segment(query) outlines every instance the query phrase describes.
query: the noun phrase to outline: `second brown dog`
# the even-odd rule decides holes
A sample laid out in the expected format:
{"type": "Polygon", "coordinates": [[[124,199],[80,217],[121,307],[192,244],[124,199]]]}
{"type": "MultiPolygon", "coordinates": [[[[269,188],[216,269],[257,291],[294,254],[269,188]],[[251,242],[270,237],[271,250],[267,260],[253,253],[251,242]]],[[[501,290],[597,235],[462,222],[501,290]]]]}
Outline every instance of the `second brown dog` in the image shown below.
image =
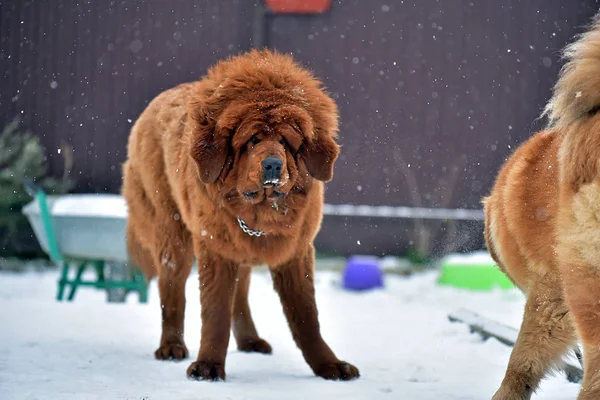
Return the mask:
{"type": "Polygon", "coordinates": [[[497,263],[527,296],[522,325],[503,380],[493,399],[498,400],[529,399],[543,377],[580,338],[583,345],[584,376],[579,400],[600,399],[600,113],[600,17],[596,17],[591,29],[565,50],[567,62],[555,87],[554,94],[546,110],[550,118],[549,129],[537,134],[515,151],[500,171],[492,194],[484,201],[486,219],[485,236],[488,248],[497,263]]]}

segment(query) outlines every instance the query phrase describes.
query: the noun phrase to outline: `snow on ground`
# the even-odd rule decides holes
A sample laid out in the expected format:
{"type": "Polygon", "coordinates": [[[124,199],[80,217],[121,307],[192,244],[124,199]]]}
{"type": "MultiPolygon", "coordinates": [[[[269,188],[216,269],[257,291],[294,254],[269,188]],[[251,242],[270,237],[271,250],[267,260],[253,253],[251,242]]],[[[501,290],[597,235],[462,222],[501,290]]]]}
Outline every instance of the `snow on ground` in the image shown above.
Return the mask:
{"type": "MultiPolygon", "coordinates": [[[[251,306],[259,332],[275,348],[272,356],[237,352],[232,338],[226,364],[227,381],[217,383],[188,381],[185,374],[189,362],[158,362],[152,357],[160,335],[160,313],[156,282],[152,282],[149,305],[138,304],[136,296],[130,295],[126,304],[106,304],[104,292],[82,288],[74,303],[57,303],[54,299],[57,277],[56,273],[0,274],[0,398],[4,400],[37,399],[67,400],[128,399],[132,400],[187,399],[299,399],[417,399],[489,399],[501,382],[511,349],[492,338],[484,343],[464,325],[447,321],[447,313],[459,307],[464,307],[518,328],[522,314],[523,296],[515,290],[478,293],[436,286],[434,273],[404,278],[388,275],[385,289],[366,293],[350,293],[338,288],[338,273],[320,271],[317,275],[317,298],[323,335],[340,358],[352,362],[360,369],[361,378],[351,382],[332,382],[313,376],[292,339],[268,274],[255,271],[250,294],[251,306]]],[[[200,318],[197,276],[191,276],[187,284],[186,340],[192,358],[196,356],[199,346],[200,318]]],[[[575,398],[579,388],[558,374],[544,381],[535,399],[556,399],[575,398]]]]}

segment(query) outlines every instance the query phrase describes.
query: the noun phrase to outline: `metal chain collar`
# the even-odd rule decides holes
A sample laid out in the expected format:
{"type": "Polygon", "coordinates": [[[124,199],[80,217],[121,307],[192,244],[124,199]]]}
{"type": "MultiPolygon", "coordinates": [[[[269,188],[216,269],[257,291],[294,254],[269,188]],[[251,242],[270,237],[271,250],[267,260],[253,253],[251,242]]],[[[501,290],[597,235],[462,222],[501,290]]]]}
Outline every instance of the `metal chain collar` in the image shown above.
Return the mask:
{"type": "Polygon", "coordinates": [[[251,236],[254,236],[259,237],[264,235],[264,232],[251,229],[248,227],[244,220],[243,220],[239,217],[237,217],[237,220],[242,231],[251,236]]]}

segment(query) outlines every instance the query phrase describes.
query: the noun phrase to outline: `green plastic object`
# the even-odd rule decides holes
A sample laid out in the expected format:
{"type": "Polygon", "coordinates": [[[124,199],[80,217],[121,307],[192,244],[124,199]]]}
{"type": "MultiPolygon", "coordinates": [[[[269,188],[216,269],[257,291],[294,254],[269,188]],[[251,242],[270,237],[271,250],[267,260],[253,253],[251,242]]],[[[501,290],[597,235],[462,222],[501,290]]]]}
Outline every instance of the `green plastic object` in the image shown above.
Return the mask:
{"type": "Polygon", "coordinates": [[[442,264],[437,284],[479,291],[488,291],[496,288],[505,289],[510,289],[515,287],[511,280],[499,269],[491,257],[486,253],[476,253],[469,255],[448,257],[442,264]]]}

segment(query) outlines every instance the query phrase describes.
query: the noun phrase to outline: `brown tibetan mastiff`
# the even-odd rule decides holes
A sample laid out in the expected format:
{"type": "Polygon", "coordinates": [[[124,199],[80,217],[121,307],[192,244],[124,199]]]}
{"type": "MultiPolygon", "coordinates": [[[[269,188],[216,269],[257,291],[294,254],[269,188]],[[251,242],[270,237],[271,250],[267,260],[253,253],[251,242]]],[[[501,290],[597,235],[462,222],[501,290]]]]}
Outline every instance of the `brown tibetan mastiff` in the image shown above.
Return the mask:
{"type": "Polygon", "coordinates": [[[600,16],[596,16],[590,30],[566,49],[566,63],[555,86],[553,97],[545,110],[551,121],[547,130],[538,133],[516,150],[500,171],[491,195],[484,200],[486,217],[485,236],[488,248],[496,262],[527,296],[522,325],[501,386],[494,396],[495,400],[529,399],[543,377],[579,339],[583,345],[584,377],[578,399],[600,399],[600,112],[600,16]]]}
{"type": "Polygon", "coordinates": [[[195,255],[199,272],[202,327],[199,355],[186,371],[190,378],[212,380],[225,379],[225,361],[231,328],[240,351],[271,353],[271,346],[257,335],[248,304],[248,292],[251,266],[268,264],[294,339],[315,374],[327,379],[348,380],[359,376],[358,368],[337,358],[321,336],[313,282],[314,251],[313,240],[321,226],[324,182],[331,180],[339,148],[335,141],[338,129],[337,105],[324,91],[320,82],[286,55],[254,50],[248,53],[219,62],[200,81],[181,85],[162,93],[152,101],[133,126],[128,146],[128,158],[124,166],[123,192],[129,211],[127,238],[131,256],[149,278],[157,274],[162,310],[162,334],[155,358],[180,360],[188,356],[184,335],[185,284],[195,255]]]}

